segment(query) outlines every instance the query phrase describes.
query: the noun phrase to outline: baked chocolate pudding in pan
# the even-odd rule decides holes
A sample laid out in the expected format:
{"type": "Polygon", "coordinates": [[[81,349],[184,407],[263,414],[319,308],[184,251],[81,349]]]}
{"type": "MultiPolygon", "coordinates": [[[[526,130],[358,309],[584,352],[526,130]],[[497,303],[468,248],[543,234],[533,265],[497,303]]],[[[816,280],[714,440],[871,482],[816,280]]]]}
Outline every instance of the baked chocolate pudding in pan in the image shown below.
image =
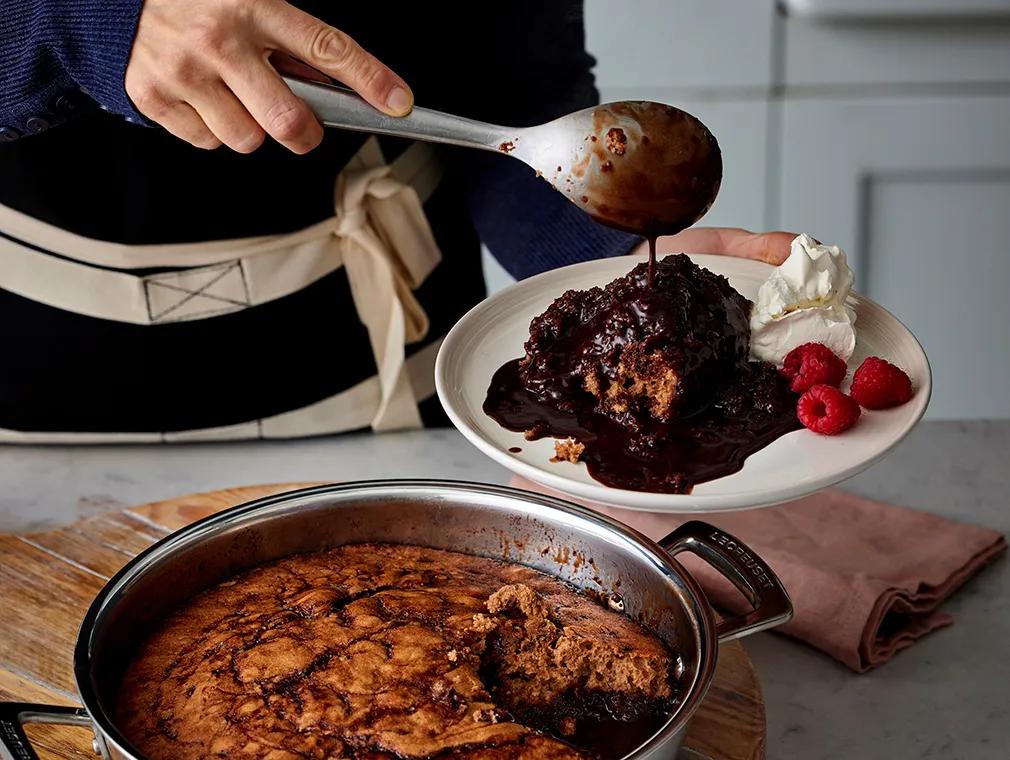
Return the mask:
{"type": "Polygon", "coordinates": [[[259,567],[210,588],[177,610],[147,638],[127,668],[116,707],[117,721],[131,742],[152,760],[195,757],[260,758],[428,758],[445,755],[488,758],[618,758],[636,748],[660,728],[678,703],[677,659],[654,634],[560,580],[521,565],[419,546],[371,543],[347,545],[321,552],[294,555],[259,567]]]}
{"type": "Polygon", "coordinates": [[[585,463],[591,475],[606,485],[634,490],[688,494],[695,484],[738,471],[748,456],[801,425],[795,415],[796,398],[771,364],[749,361],[751,303],[722,278],[679,254],[657,261],[652,282],[645,262],[604,287],[567,291],[532,321],[524,356],[503,365],[493,376],[483,409],[507,429],[524,432],[528,439],[556,437],[558,459],[585,463]]]}
{"type": "Polygon", "coordinates": [[[790,600],[771,568],[736,538],[708,524],[690,520],[655,544],[605,515],[556,499],[502,486],[434,480],[387,480],[321,486],[270,496],[213,514],[172,533],[134,558],[105,584],[83,618],[74,647],[74,684],[83,706],[0,703],[0,745],[14,758],[35,756],[22,724],[36,722],[92,727],[96,752],[111,760],[223,758],[556,757],[620,757],[624,760],[663,760],[676,757],[690,721],[711,691],[721,644],[782,623],[792,617],[790,600]],[[718,619],[697,583],[675,558],[692,552],[737,587],[753,605],[745,614],[718,619]]]}

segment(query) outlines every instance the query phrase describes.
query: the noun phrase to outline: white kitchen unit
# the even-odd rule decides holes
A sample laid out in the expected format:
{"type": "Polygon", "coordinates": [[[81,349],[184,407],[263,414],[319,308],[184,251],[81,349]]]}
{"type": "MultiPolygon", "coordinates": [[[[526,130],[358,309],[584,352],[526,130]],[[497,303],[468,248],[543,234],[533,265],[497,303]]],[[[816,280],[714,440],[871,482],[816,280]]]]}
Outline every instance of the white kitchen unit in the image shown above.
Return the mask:
{"type": "Polygon", "coordinates": [[[588,50],[598,59],[597,80],[605,94],[613,88],[634,87],[642,98],[648,92],[680,91],[722,93],[726,90],[763,92],[771,82],[773,59],[773,28],[777,15],[772,0],[585,0],[585,19],[588,50]]]}
{"type": "Polygon", "coordinates": [[[827,87],[848,87],[866,94],[891,84],[907,85],[891,93],[949,86],[976,88],[1010,83],[1010,0],[784,0],[787,15],[793,6],[806,10],[782,17],[784,30],[782,82],[796,96],[806,89],[813,95],[824,94],[827,87]]]}
{"type": "Polygon", "coordinates": [[[772,163],[777,190],[771,197],[769,227],[807,230],[825,240],[836,241],[850,251],[859,289],[887,306],[917,334],[930,356],[934,372],[934,394],[929,415],[933,418],[1010,418],[1010,301],[1006,296],[1010,289],[1010,3],[949,3],[946,17],[934,9],[920,17],[900,14],[902,2],[881,1],[895,13],[883,23],[869,15],[855,16],[841,23],[813,16],[783,16],[783,80],[773,99],[774,136],[778,139],[772,163]]]}
{"type": "Polygon", "coordinates": [[[781,0],[781,7],[789,15],[827,20],[898,20],[905,21],[921,19],[928,20],[971,17],[984,18],[1010,16],[1010,0],[781,0]]]}

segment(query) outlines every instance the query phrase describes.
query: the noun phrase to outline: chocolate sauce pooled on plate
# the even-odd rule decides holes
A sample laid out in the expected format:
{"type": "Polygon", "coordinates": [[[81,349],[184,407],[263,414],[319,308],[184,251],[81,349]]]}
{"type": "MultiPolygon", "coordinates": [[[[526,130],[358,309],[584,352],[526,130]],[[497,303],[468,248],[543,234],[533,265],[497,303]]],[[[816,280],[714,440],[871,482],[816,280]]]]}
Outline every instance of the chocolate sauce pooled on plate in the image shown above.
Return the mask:
{"type": "Polygon", "coordinates": [[[566,292],[532,322],[525,357],[506,363],[493,375],[483,410],[507,429],[524,432],[528,438],[572,438],[585,446],[579,457],[594,478],[612,487],[654,492],[689,493],[693,485],[738,471],[748,456],[799,425],[795,412],[796,398],[772,365],[749,361],[749,301],[732,288],[726,279],[699,267],[684,255],[673,255],[656,262],[654,286],[649,285],[648,265],[643,263],[603,288],[566,292]]]}

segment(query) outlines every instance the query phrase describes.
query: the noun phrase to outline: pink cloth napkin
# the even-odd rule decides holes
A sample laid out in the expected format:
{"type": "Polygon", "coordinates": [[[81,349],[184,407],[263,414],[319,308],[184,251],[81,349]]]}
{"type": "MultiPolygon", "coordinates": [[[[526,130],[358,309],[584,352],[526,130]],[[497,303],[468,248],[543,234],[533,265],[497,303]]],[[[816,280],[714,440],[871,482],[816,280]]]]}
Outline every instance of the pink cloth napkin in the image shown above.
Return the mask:
{"type": "MultiPolygon", "coordinates": [[[[879,666],[929,632],[954,622],[949,614],[939,611],[940,604],[977,572],[1007,549],[1007,542],[999,532],[952,521],[914,509],[873,501],[833,488],[796,501],[764,509],[700,516],[700,518],[736,536],[770,564],[789,592],[795,608],[794,619],[777,630],[811,644],[860,673],[879,666]]],[[[640,512],[581,502],[586,506],[608,515],[657,540],[694,516],[640,512]]],[[[679,555],[716,607],[736,612],[745,604],[739,593],[714,569],[691,555],[679,555]]],[[[573,499],[516,477],[513,486],[573,499]]]]}

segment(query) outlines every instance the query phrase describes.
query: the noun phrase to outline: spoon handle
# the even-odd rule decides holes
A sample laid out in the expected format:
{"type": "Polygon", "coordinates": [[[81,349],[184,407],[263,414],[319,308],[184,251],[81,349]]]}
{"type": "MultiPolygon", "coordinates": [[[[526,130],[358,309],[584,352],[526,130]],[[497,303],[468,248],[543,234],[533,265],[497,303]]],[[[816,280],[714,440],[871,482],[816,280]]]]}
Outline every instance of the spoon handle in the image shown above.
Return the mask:
{"type": "Polygon", "coordinates": [[[286,76],[282,77],[293,92],[305,102],[325,126],[488,150],[498,152],[503,144],[515,139],[520,130],[477,121],[425,108],[415,107],[408,115],[401,117],[389,116],[377,110],[352,91],[332,85],[286,76]]]}

